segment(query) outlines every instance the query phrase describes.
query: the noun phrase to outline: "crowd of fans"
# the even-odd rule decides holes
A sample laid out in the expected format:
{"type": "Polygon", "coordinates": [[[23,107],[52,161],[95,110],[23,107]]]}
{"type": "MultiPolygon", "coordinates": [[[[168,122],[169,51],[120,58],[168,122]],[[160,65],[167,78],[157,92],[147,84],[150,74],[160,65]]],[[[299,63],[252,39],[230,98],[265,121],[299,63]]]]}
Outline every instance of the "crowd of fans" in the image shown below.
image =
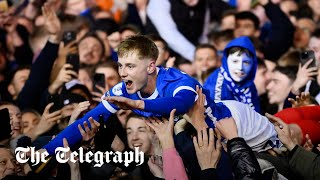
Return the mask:
{"type": "MultiPolygon", "coordinates": [[[[282,179],[320,179],[320,0],[102,0],[0,0],[0,179],[282,179]],[[53,155],[46,163],[35,166],[17,162],[14,151],[18,147],[33,147],[40,152],[48,148],[47,144],[57,141],[63,139],[60,144],[75,151],[82,146],[86,152],[109,151],[133,151],[137,146],[144,154],[145,162],[138,167],[134,162],[127,167],[122,163],[108,162],[101,167],[94,167],[94,163],[58,163],[53,155]],[[197,95],[193,102],[161,114],[161,103],[157,108],[143,107],[122,103],[108,96],[119,96],[119,84],[125,85],[129,94],[137,93],[137,99],[145,101],[163,96],[158,83],[144,78],[158,75],[166,71],[177,79],[165,79],[168,83],[191,78],[200,84],[195,87],[178,86],[171,96],[190,90],[197,95]],[[136,57],[153,61],[155,67],[148,67],[147,73],[135,74],[128,80],[125,70],[143,66],[132,63],[136,57]],[[78,123],[80,117],[101,107],[110,111],[117,107],[109,118],[99,114],[78,123]],[[144,82],[155,83],[160,93],[142,91],[143,87],[131,93],[131,89],[144,82]],[[81,143],[67,138],[60,134],[68,126],[82,138],[81,143]],[[133,50],[129,46],[137,42],[147,42],[133,50]],[[149,117],[148,113],[159,113],[164,117],[149,117]],[[146,110],[145,115],[137,114],[135,109],[146,110]],[[210,104],[217,109],[206,109],[210,104]],[[180,77],[180,70],[184,77],[180,77]]],[[[172,107],[181,102],[173,102],[165,108],[172,107]]]]}

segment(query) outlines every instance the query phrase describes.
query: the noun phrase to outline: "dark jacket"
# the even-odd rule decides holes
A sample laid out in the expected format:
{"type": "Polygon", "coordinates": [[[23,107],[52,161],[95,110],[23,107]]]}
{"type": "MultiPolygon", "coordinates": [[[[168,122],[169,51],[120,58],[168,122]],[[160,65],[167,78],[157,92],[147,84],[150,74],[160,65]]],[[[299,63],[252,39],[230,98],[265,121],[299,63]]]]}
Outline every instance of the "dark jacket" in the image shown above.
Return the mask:
{"type": "Polygon", "coordinates": [[[289,154],[289,164],[292,171],[302,176],[304,180],[313,180],[320,179],[320,156],[312,152],[307,151],[301,147],[297,145],[289,154]]]}
{"type": "Polygon", "coordinates": [[[252,180],[256,179],[258,180],[263,179],[260,167],[258,162],[252,150],[246,143],[244,139],[242,138],[237,137],[232,139],[228,141],[227,146],[229,156],[230,155],[232,163],[232,167],[234,175],[236,180],[248,179],[252,180]]]}
{"type": "Polygon", "coordinates": [[[271,28],[271,32],[270,37],[269,39],[264,41],[265,45],[264,49],[264,53],[265,59],[275,61],[279,59],[281,55],[282,55],[289,50],[288,49],[292,46],[293,42],[293,37],[295,29],[288,17],[282,11],[279,6],[274,4],[270,2],[264,6],[265,11],[267,16],[270,20],[272,25],[271,28]]]}

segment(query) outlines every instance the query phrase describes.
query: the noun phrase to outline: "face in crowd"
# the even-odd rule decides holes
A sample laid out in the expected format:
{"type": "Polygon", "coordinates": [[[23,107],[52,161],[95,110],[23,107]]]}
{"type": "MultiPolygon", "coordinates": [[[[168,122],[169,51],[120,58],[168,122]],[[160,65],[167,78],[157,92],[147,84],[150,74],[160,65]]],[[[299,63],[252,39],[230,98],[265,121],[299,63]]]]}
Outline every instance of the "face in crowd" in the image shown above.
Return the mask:
{"type": "Polygon", "coordinates": [[[194,63],[195,67],[197,70],[198,71],[204,72],[212,68],[216,68],[220,66],[220,64],[217,58],[216,52],[213,49],[209,48],[201,48],[197,50],[196,49],[195,55],[195,59],[194,63]]]}
{"type": "Polygon", "coordinates": [[[16,172],[16,162],[15,158],[12,154],[10,150],[6,148],[2,147],[0,149],[0,179],[1,179],[8,175],[14,175],[16,172]]]}
{"type": "Polygon", "coordinates": [[[90,36],[88,36],[79,42],[78,46],[80,63],[86,64],[89,65],[94,65],[98,63],[101,59],[103,55],[103,48],[104,48],[97,38],[90,36]]]}
{"type": "Polygon", "coordinates": [[[78,77],[79,81],[87,87],[89,91],[92,91],[93,84],[92,80],[88,71],[84,69],[79,69],[78,77]]]}
{"type": "Polygon", "coordinates": [[[312,32],[315,30],[315,24],[311,19],[305,18],[300,18],[302,19],[298,19],[296,23],[296,30],[295,30],[293,42],[295,47],[298,48],[306,48],[308,45],[309,41],[311,37],[312,32]]]}
{"type": "Polygon", "coordinates": [[[291,80],[284,74],[278,71],[274,71],[272,74],[272,76],[271,80],[267,86],[268,96],[270,105],[271,104],[280,104],[284,102],[288,95],[290,90],[291,90],[292,80],[291,80]]]}
{"type": "Polygon", "coordinates": [[[24,86],[28,78],[30,73],[30,69],[22,69],[20,70],[19,70],[15,73],[13,78],[11,82],[8,87],[8,91],[13,97],[13,99],[16,99],[19,94],[24,86]]]}
{"type": "Polygon", "coordinates": [[[126,129],[127,134],[128,144],[131,149],[134,149],[134,147],[139,147],[139,150],[147,154],[150,154],[152,145],[151,141],[154,135],[149,126],[145,123],[145,119],[142,117],[130,117],[127,122],[126,129]]]}
{"type": "Polygon", "coordinates": [[[22,115],[23,129],[23,133],[26,133],[31,131],[34,130],[34,129],[39,122],[41,117],[39,114],[35,114],[37,113],[30,111],[26,111],[28,112],[23,112],[22,115]]]}
{"type": "Polygon", "coordinates": [[[247,19],[241,19],[236,20],[234,32],[234,36],[237,38],[241,36],[256,37],[258,37],[260,33],[260,31],[256,29],[254,24],[251,20],[247,19]]]}
{"type": "Polygon", "coordinates": [[[165,47],[164,43],[160,41],[156,41],[153,43],[155,43],[158,49],[159,53],[158,57],[156,61],[156,66],[158,66],[163,65],[163,64],[169,57],[169,53],[167,49],[165,47]]]}
{"type": "Polygon", "coordinates": [[[316,61],[317,66],[320,67],[320,38],[314,37],[312,37],[309,42],[309,45],[308,45],[311,50],[313,50],[315,55],[316,61]]]}
{"type": "Polygon", "coordinates": [[[258,67],[260,66],[258,66],[255,77],[254,81],[255,87],[256,85],[257,91],[259,96],[265,93],[266,93],[266,87],[268,84],[270,80],[270,73],[266,67],[264,66],[258,67]]]}
{"type": "Polygon", "coordinates": [[[230,75],[232,79],[236,82],[240,82],[244,80],[249,74],[253,65],[253,59],[250,57],[245,53],[240,53],[240,51],[236,51],[236,52],[229,55],[227,59],[227,62],[230,75]]]}
{"type": "Polygon", "coordinates": [[[11,104],[6,104],[8,105],[2,105],[0,108],[0,110],[6,108],[8,108],[10,116],[10,122],[11,128],[13,135],[11,136],[15,137],[23,133],[23,125],[21,113],[20,109],[16,106],[11,104]]]}

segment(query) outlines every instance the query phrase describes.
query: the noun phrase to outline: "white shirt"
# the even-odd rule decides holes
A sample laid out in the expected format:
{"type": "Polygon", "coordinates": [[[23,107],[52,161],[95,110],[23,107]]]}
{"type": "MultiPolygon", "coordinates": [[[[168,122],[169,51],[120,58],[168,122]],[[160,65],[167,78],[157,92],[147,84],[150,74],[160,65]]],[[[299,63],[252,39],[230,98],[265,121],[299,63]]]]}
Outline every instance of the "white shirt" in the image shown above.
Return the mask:
{"type": "Polygon", "coordinates": [[[250,147],[255,151],[263,151],[271,148],[273,146],[267,144],[270,139],[273,145],[279,147],[282,145],[277,137],[277,133],[274,128],[274,126],[266,117],[261,115],[255,111],[248,105],[237,101],[231,100],[220,101],[224,104],[230,109],[232,116],[235,120],[237,126],[238,136],[243,138],[250,147]]]}
{"type": "Polygon", "coordinates": [[[180,32],[179,31],[176,24],[173,19],[170,12],[171,6],[170,2],[167,0],[150,0],[147,7],[147,14],[149,18],[153,24],[156,28],[160,35],[168,44],[170,48],[171,48],[185,58],[191,61],[193,61],[194,57],[195,46],[180,32]]]}

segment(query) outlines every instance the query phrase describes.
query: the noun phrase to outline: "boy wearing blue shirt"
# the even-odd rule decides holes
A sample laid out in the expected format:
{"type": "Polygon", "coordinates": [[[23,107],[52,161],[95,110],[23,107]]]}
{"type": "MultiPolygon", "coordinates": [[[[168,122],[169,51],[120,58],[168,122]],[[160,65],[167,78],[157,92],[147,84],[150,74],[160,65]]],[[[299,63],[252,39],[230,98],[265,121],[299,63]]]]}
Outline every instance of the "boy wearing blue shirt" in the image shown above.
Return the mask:
{"type": "Polygon", "coordinates": [[[246,36],[242,36],[231,41],[225,48],[222,60],[222,66],[218,69],[213,72],[208,78],[204,84],[204,88],[210,91],[210,97],[215,100],[234,100],[250,105],[255,111],[260,112],[260,104],[258,94],[254,82],[257,66],[257,59],[255,49],[250,39],[246,36]]]}

